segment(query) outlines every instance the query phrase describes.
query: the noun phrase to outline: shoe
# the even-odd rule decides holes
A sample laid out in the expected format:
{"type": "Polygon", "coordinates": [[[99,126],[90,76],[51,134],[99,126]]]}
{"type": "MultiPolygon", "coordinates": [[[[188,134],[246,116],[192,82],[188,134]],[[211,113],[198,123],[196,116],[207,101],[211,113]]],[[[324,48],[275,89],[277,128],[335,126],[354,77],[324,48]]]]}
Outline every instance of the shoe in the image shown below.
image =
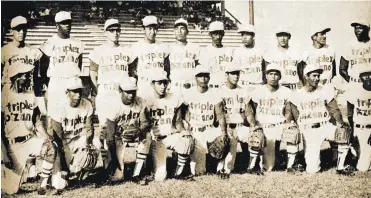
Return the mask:
{"type": "Polygon", "coordinates": [[[336,174],[346,176],[354,176],[354,172],[346,170],[347,169],[344,169],[340,170],[336,170],[336,174]]]}
{"type": "Polygon", "coordinates": [[[219,175],[221,179],[229,179],[230,175],[231,174],[225,173],[220,173],[219,175]]]}
{"type": "Polygon", "coordinates": [[[64,192],[63,191],[62,189],[60,189],[56,190],[56,192],[52,195],[60,195],[64,192]]]}
{"type": "Polygon", "coordinates": [[[177,175],[178,176],[174,176],[174,179],[178,180],[191,181],[197,181],[194,179],[194,175],[183,176],[177,175]]]}
{"type": "Polygon", "coordinates": [[[254,168],[252,169],[247,169],[247,173],[249,174],[258,175],[260,176],[264,175],[263,171],[259,168],[254,168]]]}
{"type": "Polygon", "coordinates": [[[38,195],[46,195],[47,191],[48,190],[44,187],[40,187],[40,189],[39,187],[37,191],[38,195]]]}
{"type": "Polygon", "coordinates": [[[148,179],[146,178],[141,178],[138,176],[134,176],[133,178],[133,182],[139,184],[143,186],[148,185],[148,179]]]}
{"type": "Polygon", "coordinates": [[[286,172],[289,173],[295,173],[296,170],[293,168],[287,168],[286,172]]]}

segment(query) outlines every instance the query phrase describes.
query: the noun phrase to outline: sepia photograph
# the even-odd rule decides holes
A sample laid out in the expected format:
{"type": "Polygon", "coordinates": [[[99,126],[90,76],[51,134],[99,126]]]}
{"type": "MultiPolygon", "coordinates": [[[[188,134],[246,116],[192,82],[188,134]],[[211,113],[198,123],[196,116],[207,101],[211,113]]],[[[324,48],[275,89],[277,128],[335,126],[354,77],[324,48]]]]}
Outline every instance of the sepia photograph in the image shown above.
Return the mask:
{"type": "Polygon", "coordinates": [[[189,198],[223,198],[227,197],[248,198],[371,198],[371,0],[213,0],[190,1],[181,0],[71,1],[5,1],[1,2],[1,197],[66,197],[189,198]]]}

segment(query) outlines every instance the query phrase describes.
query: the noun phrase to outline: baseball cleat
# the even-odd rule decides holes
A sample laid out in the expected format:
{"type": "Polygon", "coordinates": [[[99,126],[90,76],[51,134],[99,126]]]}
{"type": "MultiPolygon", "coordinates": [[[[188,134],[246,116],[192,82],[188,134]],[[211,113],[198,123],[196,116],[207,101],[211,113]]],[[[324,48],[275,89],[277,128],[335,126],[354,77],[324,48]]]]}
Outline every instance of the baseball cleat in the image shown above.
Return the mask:
{"type": "Polygon", "coordinates": [[[40,187],[40,189],[39,187],[37,191],[38,195],[46,195],[47,191],[48,190],[44,187],[40,187]]]}
{"type": "Polygon", "coordinates": [[[336,170],[336,174],[346,176],[354,176],[355,173],[351,171],[348,171],[344,169],[340,170],[336,170]]]}
{"type": "Polygon", "coordinates": [[[136,176],[134,177],[133,178],[133,182],[139,184],[143,186],[146,185],[148,185],[148,179],[146,178],[141,178],[140,176],[136,176]]]}

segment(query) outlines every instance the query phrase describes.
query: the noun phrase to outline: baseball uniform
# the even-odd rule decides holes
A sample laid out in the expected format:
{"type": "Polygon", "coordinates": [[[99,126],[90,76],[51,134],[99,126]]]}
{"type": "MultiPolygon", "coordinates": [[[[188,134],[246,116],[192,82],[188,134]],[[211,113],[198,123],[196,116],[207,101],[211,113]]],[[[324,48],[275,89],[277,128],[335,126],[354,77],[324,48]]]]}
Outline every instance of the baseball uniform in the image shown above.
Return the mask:
{"type": "Polygon", "coordinates": [[[358,140],[360,148],[358,161],[357,166],[358,171],[367,171],[371,170],[371,146],[368,142],[371,134],[371,103],[371,91],[366,90],[362,87],[362,83],[354,86],[349,90],[347,90],[346,94],[346,98],[348,102],[354,105],[353,115],[354,129],[354,137],[358,140]]]}

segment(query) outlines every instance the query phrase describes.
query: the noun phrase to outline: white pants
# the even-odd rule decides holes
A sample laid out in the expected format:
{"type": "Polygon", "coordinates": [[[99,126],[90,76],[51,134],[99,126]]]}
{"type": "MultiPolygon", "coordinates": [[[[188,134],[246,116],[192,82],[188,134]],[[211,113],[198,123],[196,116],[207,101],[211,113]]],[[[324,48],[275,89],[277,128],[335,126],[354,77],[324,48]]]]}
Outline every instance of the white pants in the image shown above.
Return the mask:
{"type": "Polygon", "coordinates": [[[371,134],[371,129],[362,128],[358,128],[354,127],[354,136],[358,139],[360,148],[359,159],[358,158],[357,169],[360,171],[367,171],[371,170],[371,145],[368,144],[368,140],[371,134]]]}
{"type": "MultiPolygon", "coordinates": [[[[59,109],[59,106],[64,104],[67,103],[66,88],[72,81],[73,83],[73,78],[68,78],[50,77],[50,80],[48,85],[47,96],[48,94],[47,103],[47,107],[48,115],[52,117],[54,113],[56,113],[55,109],[59,109]]],[[[57,116],[59,115],[55,116],[53,117],[59,117],[57,116]]]]}
{"type": "Polygon", "coordinates": [[[266,127],[265,128],[263,127],[264,134],[266,138],[266,146],[267,147],[263,148],[263,165],[267,171],[271,171],[274,167],[275,166],[276,146],[276,141],[280,141],[281,139],[283,127],[283,125],[277,125],[275,126],[270,128],[266,127]]]}
{"type": "MultiPolygon", "coordinates": [[[[336,126],[328,122],[328,123],[322,125],[318,128],[307,128],[305,129],[303,125],[299,126],[300,130],[303,134],[305,142],[305,160],[307,165],[306,170],[306,172],[311,173],[315,173],[319,171],[320,171],[320,151],[323,141],[328,140],[334,140],[335,130],[336,130],[336,126]]],[[[349,149],[349,145],[338,145],[338,150],[344,150],[342,151],[349,149]]]]}
{"type": "Polygon", "coordinates": [[[107,117],[107,108],[109,105],[116,104],[120,101],[120,93],[119,95],[118,91],[110,90],[105,90],[99,86],[97,95],[95,100],[96,106],[96,113],[98,117],[100,127],[105,126],[107,117]]]}

